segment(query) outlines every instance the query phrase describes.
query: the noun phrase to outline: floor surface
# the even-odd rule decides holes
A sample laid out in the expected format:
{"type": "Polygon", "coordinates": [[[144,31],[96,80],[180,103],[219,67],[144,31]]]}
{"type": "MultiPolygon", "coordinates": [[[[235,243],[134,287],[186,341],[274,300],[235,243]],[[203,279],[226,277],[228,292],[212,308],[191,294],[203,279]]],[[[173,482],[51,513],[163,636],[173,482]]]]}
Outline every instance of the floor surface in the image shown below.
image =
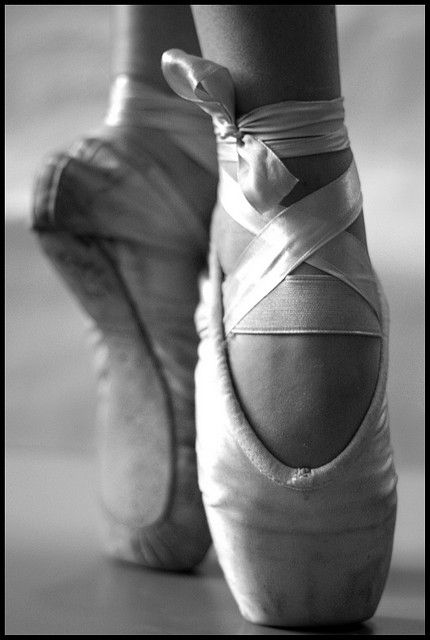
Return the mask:
{"type": "MultiPolygon", "coordinates": [[[[103,635],[186,635],[290,635],[304,632],[256,626],[242,619],[226,584],[212,549],[199,569],[193,574],[188,575],[159,573],[111,561],[102,556],[97,533],[97,511],[95,467],[93,457],[53,452],[11,449],[7,458],[7,496],[6,635],[103,635]]],[[[424,577],[421,565],[421,554],[407,548],[410,508],[423,510],[423,488],[420,474],[406,474],[400,478],[398,526],[392,568],[386,589],[376,615],[368,623],[351,628],[330,630],[330,634],[355,635],[424,635],[424,577]]]]}

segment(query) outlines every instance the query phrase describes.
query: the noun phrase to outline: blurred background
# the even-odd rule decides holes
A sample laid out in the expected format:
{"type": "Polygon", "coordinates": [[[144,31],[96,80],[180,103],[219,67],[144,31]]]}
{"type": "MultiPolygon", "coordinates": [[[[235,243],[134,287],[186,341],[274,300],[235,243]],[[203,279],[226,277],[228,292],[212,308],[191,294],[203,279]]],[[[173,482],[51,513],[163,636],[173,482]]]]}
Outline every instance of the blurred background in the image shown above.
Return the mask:
{"type": "MultiPolygon", "coordinates": [[[[35,559],[34,545],[45,551],[56,548],[62,535],[72,527],[83,545],[94,538],[96,503],[95,493],[93,428],[96,402],[96,388],[84,317],[42,256],[29,229],[32,181],[44,155],[61,148],[98,125],[106,110],[109,87],[111,5],[6,5],[6,414],[8,550],[9,617],[10,633],[35,632],[38,618],[28,603],[26,618],[21,608],[31,596],[32,583],[27,574],[29,565],[52,585],[54,569],[35,559]],[[23,597],[23,578],[28,586],[23,597]]],[[[393,562],[392,576],[408,571],[415,579],[417,602],[424,551],[424,391],[424,138],[424,5],[337,5],[342,84],[350,136],[362,182],[368,238],[373,263],[384,285],[391,307],[391,335],[389,397],[393,442],[399,478],[399,515],[393,562]]],[[[55,607],[50,613],[53,630],[62,629],[55,607]]],[[[409,605],[409,620],[419,613],[409,605]]],[[[400,593],[396,611],[405,606],[400,593]]],[[[77,631],[71,619],[68,629],[77,631]]],[[[98,558],[96,540],[93,553],[98,558]]]]}

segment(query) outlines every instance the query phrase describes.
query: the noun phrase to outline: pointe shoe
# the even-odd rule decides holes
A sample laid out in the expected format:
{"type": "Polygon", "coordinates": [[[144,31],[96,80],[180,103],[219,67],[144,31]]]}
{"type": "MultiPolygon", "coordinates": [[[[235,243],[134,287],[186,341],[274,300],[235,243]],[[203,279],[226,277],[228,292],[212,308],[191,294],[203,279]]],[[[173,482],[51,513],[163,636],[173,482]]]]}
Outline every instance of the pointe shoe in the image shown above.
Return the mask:
{"type": "Polygon", "coordinates": [[[341,177],[288,207],[279,204],[298,182],[276,156],[299,155],[300,145],[307,144],[309,154],[344,148],[348,143],[345,131],[313,123],[307,139],[301,142],[297,137],[306,135],[306,122],[295,122],[295,133],[288,128],[294,103],[281,103],[260,108],[234,122],[234,86],[226,68],[173,49],[164,56],[164,75],[171,86],[181,96],[196,103],[213,116],[220,144],[220,179],[218,200],[212,225],[209,277],[202,288],[202,301],[196,317],[202,337],[196,374],[197,446],[199,480],[212,537],[224,574],[243,616],[252,623],[285,627],[309,627],[363,622],[374,614],[384,587],[390,563],[396,514],[396,478],[390,442],[386,395],[388,359],[388,309],[382,288],[373,270],[364,246],[346,230],[360,214],[363,199],[354,162],[341,177]],[[316,468],[292,468],[267,449],[246,418],[234,387],[227,351],[228,340],[235,333],[308,333],[342,333],[372,336],[381,341],[381,354],[378,378],[373,398],[361,425],[345,448],[328,463],[316,468]],[[220,240],[227,215],[248,230],[252,240],[241,254],[232,273],[224,278],[219,258],[220,240]],[[293,275],[294,270],[305,261],[320,271],[312,277],[293,275]]]}
{"type": "Polygon", "coordinates": [[[35,187],[33,224],[42,248],[90,318],[95,345],[99,387],[97,445],[100,461],[100,496],[103,514],[104,548],[110,556],[156,569],[189,570],[202,560],[211,542],[197,481],[195,452],[194,369],[197,357],[197,337],[192,319],[198,298],[198,276],[206,261],[209,221],[216,194],[217,171],[215,143],[210,119],[194,106],[186,105],[174,95],[168,97],[121,75],[115,83],[111,106],[105,127],[46,161],[35,187]]]}

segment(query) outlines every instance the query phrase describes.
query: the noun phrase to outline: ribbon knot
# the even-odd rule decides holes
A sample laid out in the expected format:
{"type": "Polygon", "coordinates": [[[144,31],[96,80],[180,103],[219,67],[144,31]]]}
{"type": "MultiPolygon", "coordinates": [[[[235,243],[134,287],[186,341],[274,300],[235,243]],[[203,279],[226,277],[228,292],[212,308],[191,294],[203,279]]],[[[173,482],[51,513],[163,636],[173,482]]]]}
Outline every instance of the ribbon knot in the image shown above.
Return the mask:
{"type": "Polygon", "coordinates": [[[215,133],[218,139],[224,140],[230,137],[234,137],[238,141],[242,140],[244,133],[238,128],[236,124],[224,121],[225,122],[215,122],[215,133]]]}
{"type": "Polygon", "coordinates": [[[187,54],[179,49],[172,49],[165,52],[162,57],[162,70],[165,78],[170,86],[180,97],[195,103],[212,117],[216,134],[221,144],[229,137],[235,137],[237,142],[238,163],[237,178],[242,191],[249,203],[261,214],[272,212],[292,189],[298,181],[288,170],[279,158],[262,140],[240,130],[235,120],[235,94],[233,81],[228,69],[211,61],[187,54]]]}

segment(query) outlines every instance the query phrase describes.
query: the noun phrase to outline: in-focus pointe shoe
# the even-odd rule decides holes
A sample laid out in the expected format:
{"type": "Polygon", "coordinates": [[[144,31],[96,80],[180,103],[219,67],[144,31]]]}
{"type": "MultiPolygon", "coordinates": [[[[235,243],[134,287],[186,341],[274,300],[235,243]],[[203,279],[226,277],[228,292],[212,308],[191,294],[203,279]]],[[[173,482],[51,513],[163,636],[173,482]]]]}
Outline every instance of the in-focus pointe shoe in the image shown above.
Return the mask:
{"type": "Polygon", "coordinates": [[[298,182],[278,158],[346,149],[348,142],[340,100],[312,103],[285,102],[258,108],[235,121],[234,88],[228,69],[174,49],[164,54],[164,74],[171,87],[184,98],[197,103],[213,117],[219,143],[220,177],[218,200],[212,225],[209,280],[202,286],[202,303],[196,317],[202,337],[196,374],[197,448],[199,481],[213,541],[228,583],[244,617],[253,623],[289,627],[301,627],[353,623],[366,620],[374,614],[384,587],[390,563],[396,514],[396,480],[389,431],[386,396],[388,345],[388,308],[364,244],[346,230],[361,212],[362,200],[357,170],[354,163],[336,180],[287,207],[279,204],[298,182]],[[316,468],[292,468],[267,449],[247,420],[236,393],[228,360],[228,344],[233,334],[320,333],[371,335],[381,343],[380,365],[375,391],[366,415],[347,446],[328,463],[316,468]],[[253,235],[232,272],[225,278],[218,258],[228,215],[253,235]],[[319,271],[312,276],[294,275],[294,270],[305,261],[319,271]]]}
{"type": "Polygon", "coordinates": [[[197,338],[193,317],[198,298],[198,276],[206,261],[210,217],[216,197],[217,170],[215,140],[210,119],[194,106],[149,88],[123,75],[114,84],[110,110],[105,124],[97,133],[76,143],[68,151],[54,155],[45,164],[36,183],[33,224],[42,248],[91,319],[99,381],[98,432],[105,548],[111,556],[155,568],[174,570],[190,569],[203,558],[211,542],[198,485],[195,458],[194,370],[197,358],[197,338]]]}

